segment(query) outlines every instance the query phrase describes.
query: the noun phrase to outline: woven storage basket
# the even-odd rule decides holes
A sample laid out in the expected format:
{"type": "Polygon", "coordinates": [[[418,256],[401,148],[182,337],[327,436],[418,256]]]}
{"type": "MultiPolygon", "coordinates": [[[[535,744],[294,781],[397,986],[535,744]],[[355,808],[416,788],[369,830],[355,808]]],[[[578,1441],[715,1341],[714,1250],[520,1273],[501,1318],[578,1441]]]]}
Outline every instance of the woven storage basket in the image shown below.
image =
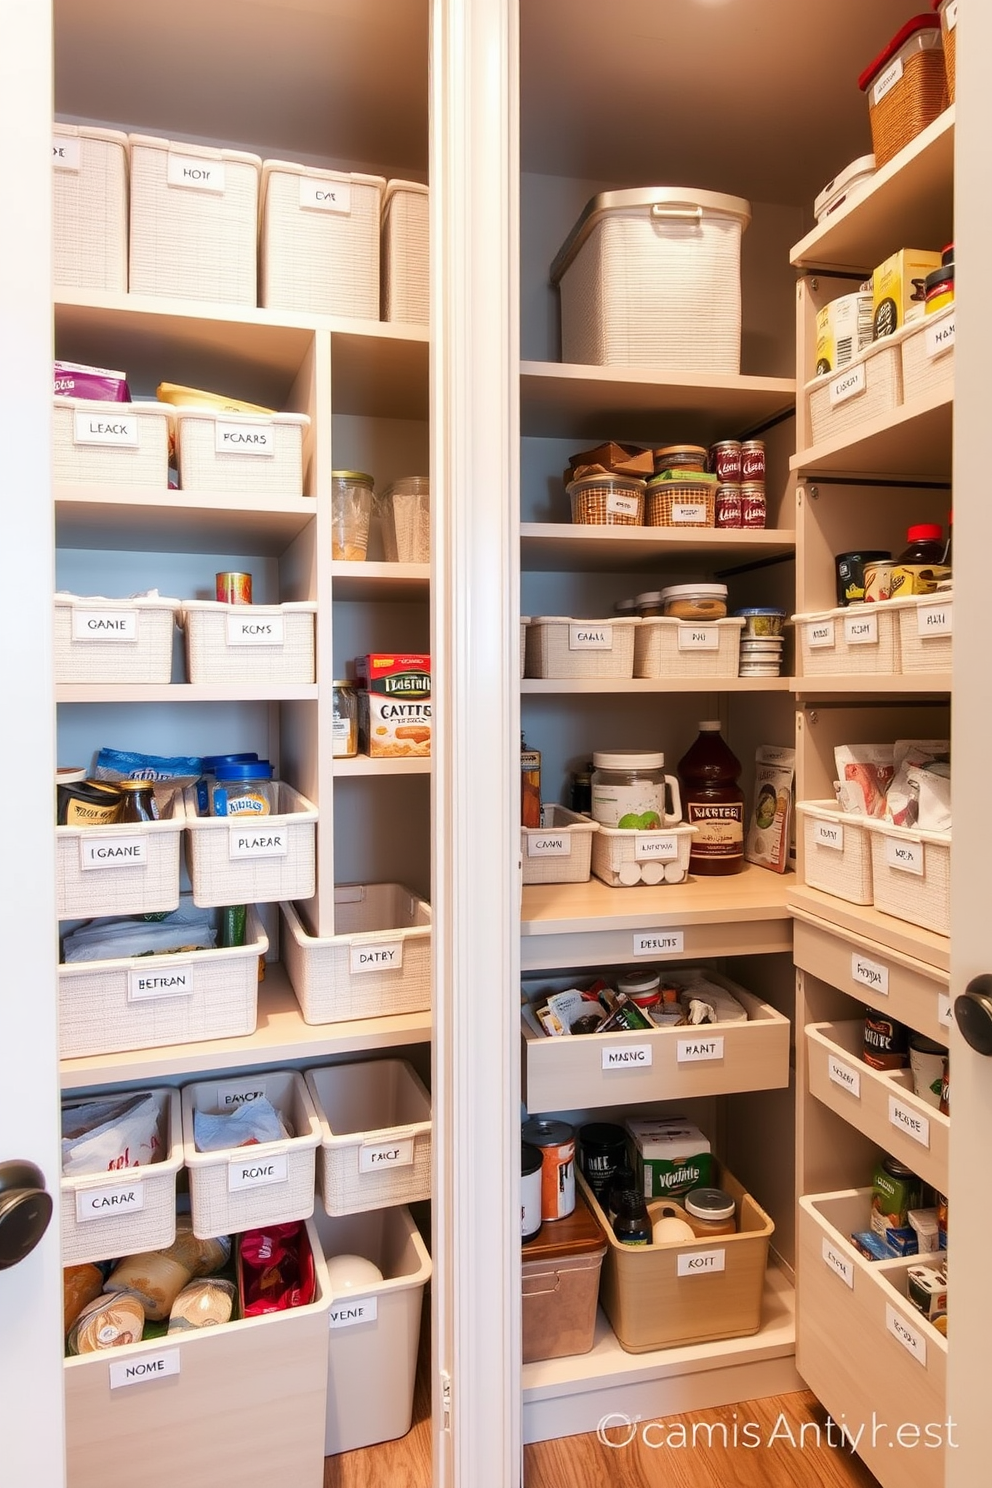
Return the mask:
{"type": "Polygon", "coordinates": [[[123,294],[127,289],[127,237],[128,221],[127,136],[121,132],[57,123],[53,124],[52,267],[54,284],[123,294]]]}
{"type": "Polygon", "coordinates": [[[526,674],[526,641],[527,631],[531,617],[527,616],[521,616],[520,621],[520,647],[519,658],[520,678],[523,679],[526,674]]]}
{"type": "Polygon", "coordinates": [[[255,914],[249,910],[246,945],[179,953],[158,957],[138,957],[61,965],[59,969],[59,1042],[61,1058],[70,1058],[160,1047],[253,1034],[257,1019],[258,960],[268,949],[268,940],[255,914]]]}
{"type": "Polygon", "coordinates": [[[386,188],[382,208],[381,249],[382,279],[382,320],[428,326],[430,304],[429,281],[429,190],[425,185],[401,180],[392,180],[386,188]]]}
{"type": "Polygon", "coordinates": [[[271,159],[262,166],[262,197],[260,243],[260,305],[269,308],[377,321],[379,317],[379,249],[381,202],[385,181],[380,177],[321,169],[271,159]]]}
{"type": "Polygon", "coordinates": [[[607,193],[591,200],[551,267],[551,279],[561,290],[562,360],[567,363],[611,364],[714,373],[739,373],[741,329],[740,240],[750,218],[750,205],[742,199],[688,188],[665,187],[607,193]]]}
{"type": "Polygon", "coordinates": [[[431,1008],[431,912],[428,903],[398,883],[335,886],[335,934],[316,938],[307,933],[293,905],[284,901],[281,907],[285,924],[283,959],[306,1024],[315,1024],[426,1011],[431,1008]]]}
{"type": "Polygon", "coordinates": [[[318,814],[316,806],[283,782],[275,782],[278,812],[249,822],[238,818],[196,816],[196,788],[190,788],[184,793],[187,814],[186,861],[195,905],[205,907],[310,899],[315,891],[315,826],[318,814]],[[262,839],[258,855],[242,856],[246,836],[249,844],[256,835],[262,839]]]}
{"type": "Polygon", "coordinates": [[[888,601],[897,618],[901,663],[902,674],[950,673],[952,665],[952,651],[953,597],[951,591],[913,597],[888,601]]]}
{"type": "Polygon", "coordinates": [[[804,845],[804,880],[807,885],[854,904],[872,905],[872,871],[870,838],[862,818],[841,811],[834,800],[797,803],[797,810],[803,821],[804,845]]]}
{"type": "Polygon", "coordinates": [[[859,85],[868,96],[869,116],[876,167],[880,169],[948,107],[946,76],[939,24],[935,18],[919,17],[905,26],[859,79],[859,85]]]}
{"type": "Polygon", "coordinates": [[[412,1067],[404,1060],[386,1059],[307,1070],[306,1080],[319,1120],[321,1139],[318,1184],[326,1213],[335,1216],[424,1200],[430,1196],[432,1134],[430,1096],[412,1067]]]}
{"type": "Polygon", "coordinates": [[[527,629],[525,670],[528,677],[549,679],[616,678],[631,678],[633,674],[634,632],[641,620],[618,619],[581,621],[563,617],[532,617],[527,629]],[[592,637],[592,644],[586,644],[585,637],[592,637]]]}
{"type": "Polygon", "coordinates": [[[933,8],[939,12],[948,98],[952,105],[955,101],[956,45],[956,33],[959,0],[933,0],[933,8]]]}
{"type": "Polygon", "coordinates": [[[643,883],[654,885],[682,882],[688,872],[692,837],[696,832],[695,826],[675,825],[658,831],[644,832],[600,826],[592,841],[591,873],[613,887],[628,887],[643,883]]]}
{"type": "Polygon", "coordinates": [[[797,614],[793,619],[799,639],[802,676],[851,675],[892,675],[900,673],[899,631],[894,611],[886,604],[859,604],[815,613],[797,614]]]}
{"type": "Polygon", "coordinates": [[[950,935],[950,876],[951,834],[931,832],[899,827],[873,819],[866,819],[871,838],[874,907],[899,919],[910,922],[945,936],[950,935]]]}
{"type": "Polygon", "coordinates": [[[643,618],[635,635],[634,674],[636,678],[656,678],[737,677],[739,668],[740,639],[745,622],[740,616],[709,622],[692,622],[670,617],[643,618]]]}
{"type": "Polygon", "coordinates": [[[169,414],[161,404],[122,404],[55,396],[53,400],[52,449],[52,478],[55,485],[75,483],[138,487],[159,487],[164,495],[168,481],[169,414]]]}
{"type": "Polygon", "coordinates": [[[315,601],[294,602],[278,605],[229,605],[214,601],[188,601],[182,603],[181,623],[184,627],[188,676],[191,683],[265,684],[313,684],[315,677],[315,601]],[[244,624],[264,627],[257,635],[247,634],[242,640],[240,630],[244,624]]]}
{"type": "MultiPolygon", "coordinates": [[[[61,1258],[63,1266],[77,1265],[164,1248],[174,1243],[176,1224],[176,1177],[183,1161],[179,1090],[162,1088],[153,1091],[159,1110],[158,1134],[161,1147],[161,1160],[152,1163],[61,1179],[61,1258]],[[117,1198],[117,1206],[98,1202],[117,1198]]],[[[115,1091],[122,1096],[131,1092],[115,1091]]]]}
{"type": "Polygon", "coordinates": [[[218,414],[204,409],[180,408],[175,410],[176,453],[182,490],[264,496],[303,496],[304,443],[308,436],[310,418],[301,414],[250,415],[218,414]]]}
{"type": "Polygon", "coordinates": [[[255,155],[139,135],[130,135],[130,234],[129,287],[132,294],[160,295],[254,306],[256,302],[256,250],[260,159],[255,155]]]}
{"type": "Polygon", "coordinates": [[[954,378],[955,310],[953,304],[931,316],[925,316],[922,322],[915,322],[897,332],[901,348],[903,397],[906,402],[945,386],[949,395],[953,392],[954,378]]]}
{"type": "MultiPolygon", "coordinates": [[[[84,827],[56,826],[56,874],[57,914],[60,919],[142,914],[174,911],[179,905],[179,842],[186,820],[182,796],[176,792],[158,822],[84,827]]],[[[227,898],[224,903],[246,902],[227,898]]]]}
{"type": "Polygon", "coordinates": [[[587,525],[613,525],[638,526],[643,524],[645,482],[635,478],[606,474],[585,476],[566,485],[571,507],[572,523],[587,525]]]}
{"type": "Polygon", "coordinates": [[[586,882],[590,878],[592,839],[600,827],[587,817],[556,804],[542,805],[542,825],[540,829],[521,829],[523,884],[569,883],[586,882]]]}
{"type": "Polygon", "coordinates": [[[647,485],[645,500],[645,525],[655,527],[713,527],[715,523],[716,482],[705,478],[674,481],[656,478],[647,485]]]}
{"type": "Polygon", "coordinates": [[[127,600],[109,600],[56,594],[53,645],[55,683],[170,683],[172,674],[173,633],[180,604],[179,600],[142,598],[127,600]]]}
{"type": "Polygon", "coordinates": [[[182,1094],[183,1157],[188,1171],[193,1233],[201,1239],[309,1218],[314,1210],[315,1153],[320,1141],[320,1126],[303,1076],[294,1071],[265,1071],[224,1080],[217,1078],[183,1087],[182,1094]],[[194,1111],[222,1113],[262,1095],[275,1107],[292,1136],[282,1140],[200,1153],[194,1142],[194,1111]]]}
{"type": "Polygon", "coordinates": [[[829,372],[811,380],[805,387],[814,444],[846,434],[866,421],[893,411],[903,401],[900,343],[892,336],[872,344],[858,355],[840,372],[829,372]]]}

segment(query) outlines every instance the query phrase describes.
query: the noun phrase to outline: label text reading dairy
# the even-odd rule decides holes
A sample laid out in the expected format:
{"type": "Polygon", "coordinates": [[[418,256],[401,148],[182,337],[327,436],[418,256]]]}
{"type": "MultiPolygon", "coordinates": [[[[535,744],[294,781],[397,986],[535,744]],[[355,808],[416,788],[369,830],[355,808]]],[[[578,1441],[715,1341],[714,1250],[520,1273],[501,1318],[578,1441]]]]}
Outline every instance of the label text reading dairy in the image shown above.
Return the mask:
{"type": "Polygon", "coordinates": [[[412,1165],[414,1161],[414,1137],[407,1137],[390,1140],[365,1143],[359,1150],[359,1173],[371,1173],[412,1165]]]}
{"type": "Polygon", "coordinates": [[[866,986],[881,995],[888,995],[889,985],[889,972],[887,967],[854,952],[851,959],[851,975],[853,980],[866,986]]]}
{"type": "Polygon", "coordinates": [[[837,1252],[835,1248],[825,1236],[822,1240],[822,1257],[825,1264],[841,1278],[847,1286],[853,1290],[854,1282],[854,1269],[851,1263],[837,1252]]]}
{"type": "Polygon", "coordinates": [[[613,626],[609,624],[598,625],[590,623],[569,625],[569,651],[593,650],[600,651],[613,651],[613,626]]]}
{"type": "Polygon", "coordinates": [[[284,645],[285,633],[284,617],[280,614],[264,614],[244,615],[228,614],[226,619],[227,641],[228,646],[270,645],[279,646],[284,645]]]}
{"type": "Polygon", "coordinates": [[[865,369],[862,363],[848,369],[829,384],[829,401],[832,408],[864,392],[866,387],[865,369]]]}
{"type": "Polygon", "coordinates": [[[114,1389],[139,1383],[147,1380],[180,1375],[180,1352],[177,1348],[125,1362],[111,1363],[109,1367],[110,1388],[114,1389]]]}
{"type": "Polygon", "coordinates": [[[892,1125],[924,1147],[930,1148],[930,1124],[928,1119],[913,1108],[907,1105],[897,1097],[889,1095],[889,1120],[892,1125]]]}
{"type": "Polygon", "coordinates": [[[721,1060],[724,1058],[724,1036],[710,1036],[691,1039],[678,1039],[677,1044],[677,1063],[689,1062],[721,1060]]]}
{"type": "Polygon", "coordinates": [[[358,1299],[351,1298],[332,1305],[329,1311],[329,1328],[334,1329],[375,1322],[377,1318],[377,1296],[358,1299]]]}
{"type": "Polygon", "coordinates": [[[186,157],[169,151],[167,159],[167,185],[220,193],[225,191],[225,162],[208,159],[204,157],[186,157]]]}
{"type": "Polygon", "coordinates": [[[83,609],[74,606],[72,610],[72,639],[76,641],[97,639],[103,641],[137,642],[138,611],[107,611],[83,609]]]}
{"type": "Polygon", "coordinates": [[[229,453],[254,456],[275,456],[274,428],[270,423],[226,422],[219,420],[215,424],[215,453],[220,454],[229,453]]]}
{"type": "Polygon", "coordinates": [[[856,1098],[860,1099],[860,1073],[847,1064],[830,1055],[828,1059],[828,1078],[856,1098]]]}
{"type": "Polygon", "coordinates": [[[725,1271],[726,1253],[725,1249],[679,1254],[677,1262],[677,1275],[681,1277],[711,1274],[725,1271]]]}
{"type": "Polygon", "coordinates": [[[82,870],[144,866],[147,862],[147,839],[143,837],[121,837],[97,836],[82,832],[80,840],[80,866],[82,870]]]}
{"type": "Polygon", "coordinates": [[[375,944],[363,943],[359,941],[352,942],[350,949],[350,971],[355,974],[373,971],[388,971],[400,969],[403,964],[404,941],[400,939],[389,943],[375,944]]]}
{"type": "Polygon", "coordinates": [[[844,828],[841,822],[827,822],[819,820],[813,820],[813,841],[816,846],[837,850],[843,850],[844,844],[844,828]]]}
{"type": "Polygon", "coordinates": [[[682,954],[684,950],[684,932],[680,930],[634,932],[632,954],[636,957],[682,954]]]}
{"type": "Polygon", "coordinates": [[[924,873],[924,846],[922,842],[912,842],[886,837],[886,861],[888,866],[893,869],[922,877],[924,873]]]}
{"type": "Polygon", "coordinates": [[[299,205],[303,208],[347,215],[351,210],[351,184],[326,179],[302,176],[299,181],[299,205]]]}
{"type": "MultiPolygon", "coordinates": [[[[228,1163],[228,1191],[232,1192],[279,1183],[288,1182],[288,1158],[285,1153],[268,1156],[250,1157],[246,1158],[242,1152],[228,1163]]],[[[255,1152],[263,1151],[263,1147],[256,1147],[255,1152]]]]}
{"type": "Polygon", "coordinates": [[[265,827],[263,818],[257,826],[243,824],[231,825],[229,833],[229,855],[231,859],[271,857],[288,855],[287,827],[265,827]]]}
{"type": "Polygon", "coordinates": [[[129,1003],[168,997],[193,995],[194,987],[194,969],[192,964],[159,971],[129,969],[127,999],[129,1003]]]}
{"type": "Polygon", "coordinates": [[[602,1070],[612,1070],[626,1068],[645,1068],[653,1065],[653,1048],[649,1045],[606,1046],[602,1048],[602,1070]]]}
{"type": "Polygon", "coordinates": [[[916,1327],[889,1303],[886,1303],[886,1328],[922,1365],[926,1365],[926,1339],[916,1327]]]}
{"type": "Polygon", "coordinates": [[[105,445],[135,447],[139,446],[138,417],[133,414],[124,414],[115,410],[114,405],[107,403],[107,413],[75,411],[73,422],[73,438],[75,444],[105,445]]]}
{"type": "Polygon", "coordinates": [[[715,624],[701,626],[688,624],[679,626],[678,633],[678,650],[683,651],[714,651],[719,649],[720,637],[720,632],[715,624]]]}
{"type": "Polygon", "coordinates": [[[144,1193],[142,1181],[116,1187],[96,1189],[76,1189],[76,1217],[78,1223],[115,1216],[124,1213],[138,1212],[144,1208],[144,1193]]]}

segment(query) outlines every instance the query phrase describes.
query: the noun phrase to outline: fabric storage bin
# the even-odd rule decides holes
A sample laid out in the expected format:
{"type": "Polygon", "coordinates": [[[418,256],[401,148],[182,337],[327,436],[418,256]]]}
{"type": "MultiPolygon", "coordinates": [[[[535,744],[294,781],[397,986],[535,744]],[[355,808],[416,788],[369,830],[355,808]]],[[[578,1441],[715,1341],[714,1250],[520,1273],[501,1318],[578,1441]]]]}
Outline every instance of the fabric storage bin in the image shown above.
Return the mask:
{"type": "Polygon", "coordinates": [[[697,830],[693,826],[678,825],[650,832],[605,827],[601,823],[592,840],[591,869],[593,874],[612,887],[633,886],[642,883],[653,885],[682,882],[688,873],[691,839],[697,830]]]}
{"type": "Polygon", "coordinates": [[[269,416],[216,413],[206,409],[178,407],[175,411],[176,453],[181,489],[252,496],[304,496],[304,443],[307,438],[311,420],[304,414],[282,413],[269,416]]]}
{"type": "Polygon", "coordinates": [[[279,811],[263,818],[198,817],[195,788],[186,789],[186,861],[195,905],[205,907],[310,899],[315,891],[315,829],[318,808],[284,782],[274,783],[279,811]]]}
{"type": "Polygon", "coordinates": [[[599,1223],[578,1192],[573,1213],[558,1221],[543,1223],[537,1236],[521,1246],[522,1272],[522,1363],[590,1352],[594,1342],[598,1294],[601,1270],[607,1246],[599,1223]]]}
{"type": "Polygon", "coordinates": [[[260,158],[252,154],[134,134],[130,136],[130,230],[129,285],[131,293],[255,306],[256,302],[256,249],[260,158]]]}
{"type": "Polygon", "coordinates": [[[58,976],[60,1056],[66,1058],[144,1049],[253,1034],[257,1020],[258,959],[268,950],[268,940],[255,913],[249,909],[245,945],[153,956],[60,964],[58,976]]]}
{"type": "Polygon", "coordinates": [[[670,617],[643,618],[635,635],[634,677],[643,679],[660,678],[725,678],[738,676],[741,635],[745,622],[741,616],[706,622],[692,622],[670,617]]]}
{"type": "Polygon", "coordinates": [[[546,804],[541,807],[542,826],[538,829],[522,828],[521,835],[523,884],[564,883],[586,882],[589,878],[593,835],[599,830],[598,824],[587,817],[556,804],[546,804]]]}
{"type": "Polygon", "coordinates": [[[952,664],[953,591],[940,591],[930,595],[915,596],[887,601],[897,617],[902,674],[907,675],[926,673],[950,673],[952,664]]]}
{"type": "Polygon", "coordinates": [[[188,1085],[182,1088],[183,1154],[188,1173],[193,1234],[202,1239],[308,1218],[313,1214],[315,1155],[320,1139],[318,1119],[302,1075],[294,1071],[265,1071],[225,1079],[217,1078],[188,1085]],[[272,1104],[292,1135],[281,1140],[206,1152],[197,1151],[194,1138],[194,1112],[222,1114],[262,1096],[272,1104]]]}
{"type": "MultiPolygon", "coordinates": [[[[179,906],[179,842],[186,820],[183,800],[178,791],[163,809],[162,819],[155,822],[118,824],[103,826],[56,826],[56,880],[57,914],[60,919],[132,915],[173,911],[179,906]]],[[[223,903],[245,902],[228,899],[223,903]]]]}
{"type": "Polygon", "coordinates": [[[56,594],[53,643],[55,683],[167,683],[171,682],[173,633],[180,601],[164,598],[108,599],[56,594]]]}
{"type": "MultiPolygon", "coordinates": [[[[158,1131],[162,1156],[156,1162],[61,1179],[61,1260],[63,1266],[78,1265],[171,1246],[175,1238],[176,1176],[183,1162],[179,1090],[166,1088],[153,1090],[159,1112],[158,1131]]],[[[123,1096],[132,1092],[114,1090],[123,1096]]]]}
{"type": "Polygon", "coordinates": [[[877,167],[881,168],[940,115],[949,104],[941,38],[941,23],[937,16],[918,15],[905,24],[859,78],[859,88],[867,94],[873,147],[877,167]]]}
{"type": "Polygon", "coordinates": [[[713,527],[715,523],[716,478],[703,476],[698,479],[688,476],[683,480],[674,481],[658,476],[647,484],[645,499],[645,525],[652,527],[713,527]]]}
{"type": "Polygon", "coordinates": [[[429,250],[429,188],[418,183],[393,179],[386,187],[382,205],[381,242],[381,312],[383,321],[428,326],[430,317],[429,250]]]}
{"type": "Polygon", "coordinates": [[[892,675],[900,672],[899,634],[894,611],[886,603],[852,605],[819,612],[795,615],[793,619],[799,638],[802,675],[814,677],[832,675],[892,675]]]}
{"type": "Polygon", "coordinates": [[[398,883],[335,885],[335,934],[322,937],[309,936],[293,905],[285,902],[281,906],[285,927],[282,946],[283,959],[305,1022],[315,1024],[425,1011],[431,1008],[431,911],[428,903],[398,883]]]}
{"type": "Polygon", "coordinates": [[[803,822],[804,848],[804,881],[807,885],[854,904],[871,905],[873,901],[870,839],[862,818],[842,811],[833,800],[797,802],[797,810],[803,822]]]}
{"type": "Polygon", "coordinates": [[[188,678],[191,683],[251,684],[312,684],[315,679],[315,601],[302,601],[273,605],[233,605],[207,600],[183,600],[180,621],[184,629],[188,678]]]}
{"type": "Polygon", "coordinates": [[[381,203],[385,180],[379,176],[345,173],[270,159],[262,166],[260,246],[260,305],[272,309],[379,320],[379,248],[381,203]]]}
{"type": "Polygon", "coordinates": [[[585,476],[567,483],[567,491],[570,501],[572,522],[576,524],[638,526],[643,524],[645,481],[636,478],[603,473],[585,476]]]}
{"type": "Polygon", "coordinates": [[[128,222],[127,135],[116,131],[55,122],[53,126],[52,267],[54,285],[96,290],[119,294],[127,291],[127,240],[128,222]]]}
{"type": "Polygon", "coordinates": [[[520,637],[519,666],[520,678],[523,679],[526,673],[526,636],[531,617],[527,616],[521,616],[520,621],[520,637]]]}
{"type": "Polygon", "coordinates": [[[932,9],[938,12],[940,21],[944,64],[949,104],[954,104],[956,95],[956,32],[959,0],[933,0],[932,9]]]}
{"type": "Polygon", "coordinates": [[[673,371],[739,374],[740,368],[741,316],[740,239],[750,220],[750,204],[741,198],[683,187],[658,187],[604,193],[591,200],[551,267],[551,280],[561,291],[562,361],[567,363],[649,366],[673,371]]]}
{"type": "Polygon", "coordinates": [[[600,1301],[622,1348],[631,1353],[750,1335],[759,1331],[768,1246],[775,1227],[771,1219],[726,1168],[716,1162],[714,1184],[735,1198],[737,1233],[706,1239],[628,1247],[617,1240],[582,1173],[576,1173],[576,1185],[605,1233],[607,1247],[600,1288],[600,1301]]]}
{"type": "Polygon", "coordinates": [[[56,396],[53,401],[52,446],[52,479],[55,484],[88,484],[160,488],[164,496],[168,482],[169,438],[169,412],[158,403],[114,403],[56,396]]]}
{"type": "Polygon", "coordinates": [[[814,378],[805,385],[813,444],[849,433],[865,422],[893,411],[903,401],[900,344],[894,337],[885,337],[860,352],[839,372],[832,371],[814,378]]]}
{"type": "Polygon", "coordinates": [[[950,877],[951,833],[927,831],[900,827],[872,818],[865,818],[871,839],[874,908],[944,936],[950,935],[950,877]]]}
{"type": "Polygon", "coordinates": [[[329,1456],[405,1436],[411,1426],[424,1290],[433,1270],[427,1248],[407,1207],[395,1207],[367,1213],[332,1218],[316,1210],[313,1221],[331,1274],[325,1452],[329,1456]],[[333,1258],[342,1255],[359,1255],[380,1269],[384,1279],[353,1290],[334,1292],[333,1258]]]}
{"type": "Polygon", "coordinates": [[[949,395],[953,393],[954,377],[955,309],[953,304],[934,314],[903,328],[897,333],[901,347],[903,396],[905,401],[946,388],[949,395]]]}
{"type": "Polygon", "coordinates": [[[527,677],[551,679],[631,678],[633,674],[634,630],[642,622],[638,619],[577,620],[566,617],[537,616],[532,618],[527,628],[525,670],[527,677]]]}
{"type": "Polygon", "coordinates": [[[326,1213],[333,1216],[350,1214],[429,1198],[431,1183],[431,1110],[429,1094],[412,1067],[404,1060],[386,1059],[308,1069],[306,1081],[319,1117],[321,1148],[318,1183],[326,1213]]]}

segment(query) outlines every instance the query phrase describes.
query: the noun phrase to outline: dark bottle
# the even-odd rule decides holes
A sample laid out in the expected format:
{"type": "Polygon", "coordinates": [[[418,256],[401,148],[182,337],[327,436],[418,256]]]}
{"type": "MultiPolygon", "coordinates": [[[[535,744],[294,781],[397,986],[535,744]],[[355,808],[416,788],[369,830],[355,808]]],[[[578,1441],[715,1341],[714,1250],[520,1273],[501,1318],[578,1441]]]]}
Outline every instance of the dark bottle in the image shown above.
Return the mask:
{"type": "Polygon", "coordinates": [[[150,822],[159,820],[160,815],[154,794],[153,782],[146,780],[123,780],[118,783],[121,794],[121,806],[118,821],[122,823],[150,822]]]}
{"type": "Polygon", "coordinates": [[[740,872],[744,864],[744,794],[737,782],[741,772],[741,764],[722,738],[719,721],[701,721],[697,739],[678,764],[686,823],[698,829],[691,840],[689,868],[692,873],[703,875],[728,875],[740,872]]]}
{"type": "Polygon", "coordinates": [[[616,1216],[613,1222],[613,1230],[616,1237],[622,1244],[634,1246],[647,1245],[652,1242],[652,1228],[643,1196],[634,1189],[628,1189],[617,1194],[616,1216]]]}
{"type": "Polygon", "coordinates": [[[593,767],[591,761],[582,768],[573,773],[570,800],[570,807],[573,812],[587,815],[591,815],[591,776],[593,767]]]}
{"type": "Polygon", "coordinates": [[[612,1176],[605,1198],[599,1201],[605,1210],[609,1221],[612,1225],[618,1211],[618,1203],[622,1194],[630,1191],[637,1192],[637,1179],[627,1157],[625,1157],[612,1176]]]}

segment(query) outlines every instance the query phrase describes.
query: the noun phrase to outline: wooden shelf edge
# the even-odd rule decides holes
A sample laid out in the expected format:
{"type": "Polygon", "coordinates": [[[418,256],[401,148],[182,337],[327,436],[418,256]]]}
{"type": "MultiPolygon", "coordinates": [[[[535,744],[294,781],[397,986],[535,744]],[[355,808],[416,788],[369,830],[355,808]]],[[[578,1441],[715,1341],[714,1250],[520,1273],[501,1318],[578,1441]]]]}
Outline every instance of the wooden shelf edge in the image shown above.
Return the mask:
{"type": "Polygon", "coordinates": [[[877,675],[810,677],[794,677],[789,679],[792,692],[812,698],[841,694],[877,694],[914,696],[920,694],[943,694],[951,692],[952,681],[950,673],[937,674],[877,675]]]}
{"type": "Polygon", "coordinates": [[[748,863],[739,875],[691,878],[682,884],[653,887],[612,888],[595,878],[579,884],[527,885],[522,890],[521,933],[523,937],[636,930],[653,926],[726,924],[744,921],[790,920],[789,902],[794,893],[795,874],[778,874],[748,863]]]}
{"type": "Polygon", "coordinates": [[[106,506],[109,512],[123,507],[148,508],[164,508],[185,513],[210,512],[259,515],[298,516],[305,520],[316,515],[316,501],[311,497],[254,497],[240,493],[198,492],[194,490],[148,487],[111,486],[95,484],[54,485],[53,494],[56,506],[106,506]]]}
{"type": "Polygon", "coordinates": [[[318,693],[317,684],[262,684],[254,687],[240,684],[176,683],[161,684],[121,683],[58,683],[55,690],[57,703],[125,703],[268,702],[316,700],[318,693]]]}
{"type": "Polygon", "coordinates": [[[792,915],[822,928],[840,930],[847,937],[852,935],[885,951],[895,952],[944,974],[950,971],[950,940],[906,921],[901,921],[870,906],[856,906],[794,880],[788,898],[788,908],[792,915]]]}
{"type": "Polygon", "coordinates": [[[702,392],[716,390],[743,393],[764,393],[795,399],[797,385],[795,379],[741,374],[680,373],[659,368],[627,366],[614,364],[603,365],[524,360],[520,363],[519,374],[522,379],[615,385],[632,384],[678,389],[698,389],[702,392]]]}
{"type": "Polygon", "coordinates": [[[600,693],[644,693],[649,694],[708,693],[785,692],[790,690],[791,678],[716,677],[710,678],[632,679],[552,679],[530,678],[521,679],[520,686],[521,693],[527,695],[592,695],[600,693]]]}
{"type": "Polygon", "coordinates": [[[384,776],[389,775],[427,775],[431,774],[432,762],[430,758],[392,759],[378,759],[365,756],[357,756],[349,758],[338,758],[333,761],[333,774],[340,778],[384,776]]]}
{"type": "MultiPolygon", "coordinates": [[[[790,470],[794,472],[827,473],[833,471],[855,479],[859,473],[873,474],[870,468],[858,467],[856,456],[859,450],[898,433],[918,420],[938,417],[944,414],[950,419],[953,405],[953,392],[946,385],[930,393],[900,405],[892,412],[864,422],[844,434],[797,452],[790,459],[790,470]]],[[[913,471],[903,472],[893,469],[889,477],[895,481],[902,479],[910,484],[915,478],[913,471]]],[[[950,449],[945,483],[950,481],[950,449]]],[[[934,483],[944,483],[945,476],[933,476],[934,483]]]]}

